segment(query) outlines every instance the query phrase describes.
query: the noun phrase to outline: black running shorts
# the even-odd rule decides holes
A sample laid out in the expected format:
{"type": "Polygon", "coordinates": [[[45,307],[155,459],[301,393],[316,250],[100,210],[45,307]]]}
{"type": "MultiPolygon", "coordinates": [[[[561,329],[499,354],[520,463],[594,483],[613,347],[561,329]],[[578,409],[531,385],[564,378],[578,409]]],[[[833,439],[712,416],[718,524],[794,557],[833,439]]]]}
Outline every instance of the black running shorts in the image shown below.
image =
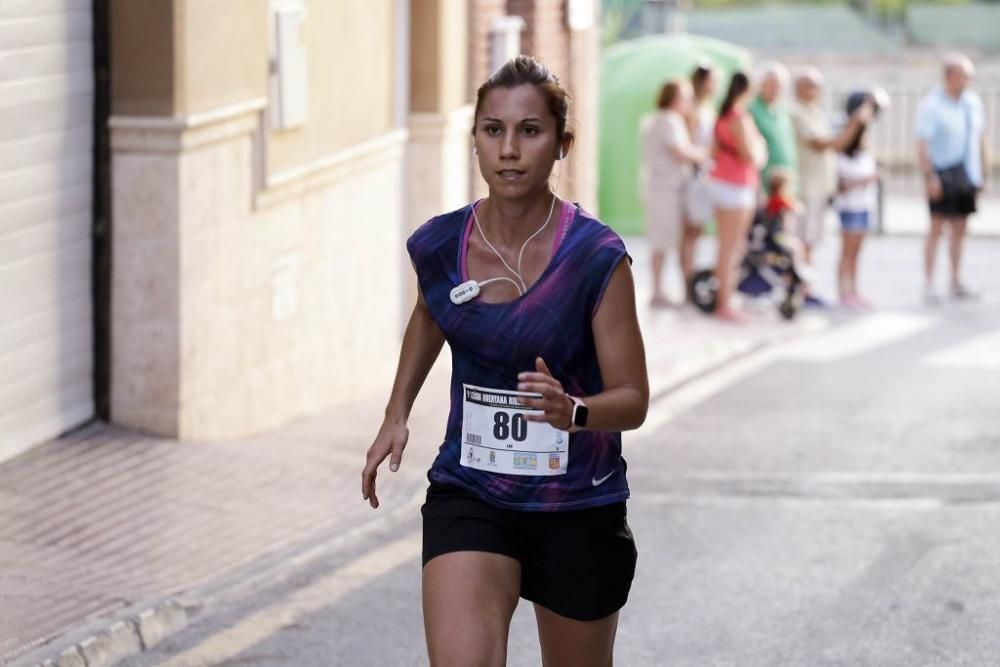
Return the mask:
{"type": "Polygon", "coordinates": [[[594,621],[608,616],[622,608],[627,600],[635,570],[638,553],[627,521],[625,502],[581,510],[540,512],[507,510],[490,505],[473,494],[457,487],[431,482],[423,508],[423,564],[440,555],[461,551],[482,551],[508,556],[519,561],[522,568],[521,597],[568,618],[583,621],[594,621]]]}
{"type": "Polygon", "coordinates": [[[977,197],[975,192],[956,193],[954,192],[945,192],[940,199],[930,201],[929,206],[931,214],[938,215],[948,218],[964,218],[976,212],[977,208],[977,197]]]}

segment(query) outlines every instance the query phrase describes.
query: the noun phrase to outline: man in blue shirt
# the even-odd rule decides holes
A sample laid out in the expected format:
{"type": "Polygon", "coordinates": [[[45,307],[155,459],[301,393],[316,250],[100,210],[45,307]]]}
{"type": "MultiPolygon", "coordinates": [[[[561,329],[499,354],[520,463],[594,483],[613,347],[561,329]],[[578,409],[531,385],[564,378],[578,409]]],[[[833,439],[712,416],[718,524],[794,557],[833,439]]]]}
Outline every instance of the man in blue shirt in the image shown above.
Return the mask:
{"type": "Polygon", "coordinates": [[[981,98],[967,87],[974,71],[971,61],[962,54],[949,54],[943,61],[944,84],[921,99],[915,122],[918,164],[923,174],[930,209],[931,223],[925,246],[925,300],[931,305],[940,301],[933,285],[933,275],[938,241],[946,224],[950,224],[951,288],[953,297],[964,300],[975,295],[961,282],[960,267],[968,216],[976,211],[976,197],[983,187],[985,172],[989,164],[985,134],[985,118],[981,98]]]}

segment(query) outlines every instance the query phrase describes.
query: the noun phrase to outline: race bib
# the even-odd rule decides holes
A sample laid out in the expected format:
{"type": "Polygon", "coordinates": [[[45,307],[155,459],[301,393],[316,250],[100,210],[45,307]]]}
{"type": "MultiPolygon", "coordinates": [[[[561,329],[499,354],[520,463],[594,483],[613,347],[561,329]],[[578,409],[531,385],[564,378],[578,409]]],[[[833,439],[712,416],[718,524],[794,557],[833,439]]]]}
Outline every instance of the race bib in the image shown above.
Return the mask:
{"type": "Polygon", "coordinates": [[[530,414],[541,414],[542,411],[525,406],[521,400],[525,398],[540,398],[539,394],[485,388],[464,384],[461,465],[483,471],[517,475],[543,476],[562,475],[566,473],[568,464],[569,434],[546,423],[527,421],[526,416],[530,414]]]}

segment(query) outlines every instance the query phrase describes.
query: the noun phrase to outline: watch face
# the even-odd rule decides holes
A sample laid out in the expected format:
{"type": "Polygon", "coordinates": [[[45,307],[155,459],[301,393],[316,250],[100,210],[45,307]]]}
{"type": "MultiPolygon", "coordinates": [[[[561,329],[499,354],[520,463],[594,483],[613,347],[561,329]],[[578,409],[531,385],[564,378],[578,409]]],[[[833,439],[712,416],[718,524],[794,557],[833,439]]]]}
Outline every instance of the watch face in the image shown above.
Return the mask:
{"type": "Polygon", "coordinates": [[[574,425],[581,428],[585,427],[587,422],[589,411],[588,407],[579,403],[575,409],[573,415],[573,421],[574,425]]]}

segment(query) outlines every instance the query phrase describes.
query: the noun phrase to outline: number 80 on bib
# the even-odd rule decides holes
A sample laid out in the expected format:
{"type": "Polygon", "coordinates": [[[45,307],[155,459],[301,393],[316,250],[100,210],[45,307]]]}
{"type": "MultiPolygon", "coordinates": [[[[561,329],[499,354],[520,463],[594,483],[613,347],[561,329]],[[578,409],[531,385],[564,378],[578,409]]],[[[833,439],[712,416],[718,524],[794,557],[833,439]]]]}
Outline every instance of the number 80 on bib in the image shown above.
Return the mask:
{"type": "Polygon", "coordinates": [[[541,412],[523,405],[523,398],[540,398],[538,394],[463,385],[462,455],[461,462],[463,466],[494,473],[537,476],[561,475],[566,473],[569,460],[569,434],[546,423],[528,421],[526,415],[541,412]]]}

